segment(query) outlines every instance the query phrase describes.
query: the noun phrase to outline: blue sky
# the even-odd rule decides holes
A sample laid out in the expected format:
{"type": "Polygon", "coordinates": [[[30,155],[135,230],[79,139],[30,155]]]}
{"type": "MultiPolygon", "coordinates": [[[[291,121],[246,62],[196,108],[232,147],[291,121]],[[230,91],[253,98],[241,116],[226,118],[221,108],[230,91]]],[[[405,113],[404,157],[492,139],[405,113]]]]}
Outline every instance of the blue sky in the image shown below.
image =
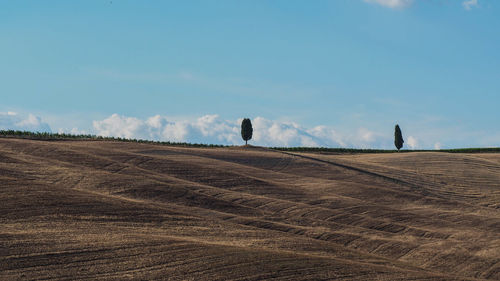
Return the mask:
{"type": "Polygon", "coordinates": [[[270,145],[308,145],[391,148],[394,125],[399,123],[407,140],[406,147],[413,148],[500,146],[499,110],[500,98],[500,2],[489,0],[424,0],[236,1],[7,1],[0,1],[0,127],[89,133],[154,139],[225,143],[239,143],[237,128],[241,117],[258,118],[258,135],[253,144],[270,145]],[[210,133],[210,128],[221,129],[210,133]]]}

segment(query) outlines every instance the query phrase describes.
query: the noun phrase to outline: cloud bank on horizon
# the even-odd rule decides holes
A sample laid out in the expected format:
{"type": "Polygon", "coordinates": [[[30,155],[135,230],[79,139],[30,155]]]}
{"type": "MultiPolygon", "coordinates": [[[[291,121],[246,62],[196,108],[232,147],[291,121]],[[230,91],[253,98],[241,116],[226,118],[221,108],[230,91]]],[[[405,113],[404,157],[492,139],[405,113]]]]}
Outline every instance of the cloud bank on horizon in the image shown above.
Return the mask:
{"type": "MultiPolygon", "coordinates": [[[[91,128],[85,129],[74,127],[70,129],[58,128],[57,133],[84,134],[90,134],[108,137],[115,137],[161,141],[232,145],[240,145],[244,143],[240,134],[242,118],[234,120],[225,120],[216,114],[206,115],[194,119],[184,120],[174,117],[155,115],[145,119],[117,114],[113,114],[100,120],[89,121],[91,128]]],[[[272,120],[261,117],[251,118],[254,131],[250,143],[254,145],[272,147],[334,147],[376,149],[394,149],[393,127],[389,128],[383,132],[361,127],[341,131],[331,126],[321,125],[306,127],[295,122],[272,120]]],[[[500,134],[494,134],[488,135],[481,131],[468,132],[451,130],[445,132],[431,128],[422,129],[406,128],[403,125],[402,130],[405,141],[404,149],[436,149],[466,147],[496,147],[500,141],[500,134]]],[[[0,113],[0,130],[22,130],[38,132],[52,132],[50,125],[39,117],[31,113],[23,114],[12,112],[0,113]]],[[[67,123],[65,118],[59,125],[67,123]]]]}
{"type": "MultiPolygon", "coordinates": [[[[205,115],[192,121],[172,121],[167,117],[156,115],[143,120],[138,118],[114,114],[105,119],[92,122],[96,135],[164,141],[235,145],[240,145],[242,141],[240,131],[242,119],[234,120],[223,120],[217,115],[205,115]]],[[[299,146],[316,147],[320,146],[329,147],[357,147],[361,148],[382,147],[390,147],[390,138],[364,128],[359,129],[352,135],[338,133],[333,127],[321,125],[310,128],[305,128],[294,122],[283,122],[259,117],[251,119],[254,131],[251,143],[255,145],[266,146],[299,146]]]]}
{"type": "MultiPolygon", "coordinates": [[[[205,115],[190,121],[176,121],[165,116],[157,115],[145,119],[114,114],[104,119],[93,121],[91,132],[77,128],[69,130],[59,129],[58,133],[85,134],[89,133],[101,136],[162,141],[198,143],[212,144],[239,145],[243,144],[240,131],[242,118],[235,120],[225,120],[216,115],[205,115]]],[[[304,127],[294,122],[288,122],[272,120],[261,117],[252,118],[253,132],[251,144],[262,146],[284,146],[333,147],[378,148],[392,148],[392,138],[365,128],[360,128],[351,133],[341,133],[329,126],[320,125],[309,128],[304,127]]],[[[50,126],[39,117],[32,114],[24,115],[12,112],[0,113],[0,130],[22,130],[38,132],[52,132],[50,126]]]]}
{"type": "Polygon", "coordinates": [[[32,114],[28,114],[28,116],[24,116],[19,114],[15,112],[8,112],[4,113],[0,112],[0,130],[19,130],[23,131],[44,132],[51,132],[51,128],[47,123],[43,122],[41,118],[32,114]]]}

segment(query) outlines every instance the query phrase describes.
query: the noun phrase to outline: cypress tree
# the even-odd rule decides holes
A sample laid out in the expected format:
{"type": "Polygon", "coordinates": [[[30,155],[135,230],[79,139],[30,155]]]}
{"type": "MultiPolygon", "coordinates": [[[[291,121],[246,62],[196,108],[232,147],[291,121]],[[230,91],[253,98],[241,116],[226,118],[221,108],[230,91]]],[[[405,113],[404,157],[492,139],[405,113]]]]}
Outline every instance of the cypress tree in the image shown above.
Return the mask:
{"type": "Polygon", "coordinates": [[[253,130],[251,122],[249,118],[244,118],[241,125],[241,135],[244,141],[245,141],[245,145],[247,145],[247,141],[251,139],[252,138],[253,130]]]}
{"type": "Polygon", "coordinates": [[[398,124],[395,127],[395,135],[394,133],[395,138],[394,143],[398,151],[403,147],[404,140],[403,139],[401,130],[398,124]]]}

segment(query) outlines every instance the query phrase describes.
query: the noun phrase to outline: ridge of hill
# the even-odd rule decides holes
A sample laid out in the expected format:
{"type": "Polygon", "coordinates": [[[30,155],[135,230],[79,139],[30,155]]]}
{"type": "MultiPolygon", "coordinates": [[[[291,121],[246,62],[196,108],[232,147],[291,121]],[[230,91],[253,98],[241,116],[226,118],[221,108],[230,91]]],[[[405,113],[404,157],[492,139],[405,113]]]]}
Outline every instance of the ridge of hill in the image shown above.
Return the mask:
{"type": "MultiPolygon", "coordinates": [[[[10,138],[36,140],[51,141],[103,141],[144,143],[151,144],[172,146],[193,147],[207,147],[211,148],[218,147],[240,147],[236,145],[230,145],[199,143],[178,142],[149,140],[145,139],[137,139],[117,137],[107,137],[88,134],[79,134],[81,135],[62,133],[36,132],[13,130],[0,130],[0,138],[10,138]]],[[[346,153],[350,154],[365,153],[375,153],[416,152],[436,152],[459,153],[496,153],[500,152],[500,147],[457,148],[451,149],[426,150],[424,149],[404,149],[400,150],[392,149],[380,149],[352,148],[312,147],[269,147],[269,149],[281,151],[300,152],[329,153],[346,153]]],[[[251,147],[256,148],[260,146],[246,145],[246,147],[251,147]]],[[[263,149],[268,147],[259,147],[263,149]]]]}

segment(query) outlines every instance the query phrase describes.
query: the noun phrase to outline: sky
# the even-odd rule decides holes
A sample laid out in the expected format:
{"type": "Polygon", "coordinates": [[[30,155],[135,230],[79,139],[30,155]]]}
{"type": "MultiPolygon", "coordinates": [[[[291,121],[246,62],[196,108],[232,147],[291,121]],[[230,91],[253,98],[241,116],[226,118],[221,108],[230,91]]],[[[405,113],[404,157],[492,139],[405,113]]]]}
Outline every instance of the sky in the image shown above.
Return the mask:
{"type": "Polygon", "coordinates": [[[93,0],[71,1],[0,1],[0,129],[13,129],[90,134],[169,141],[184,141],[200,143],[241,144],[240,127],[242,118],[251,118],[255,130],[251,144],[269,146],[314,146],[368,148],[394,148],[394,125],[400,124],[407,149],[427,149],[500,146],[500,16],[500,2],[491,0],[325,0],[159,1],[93,0]]]}

